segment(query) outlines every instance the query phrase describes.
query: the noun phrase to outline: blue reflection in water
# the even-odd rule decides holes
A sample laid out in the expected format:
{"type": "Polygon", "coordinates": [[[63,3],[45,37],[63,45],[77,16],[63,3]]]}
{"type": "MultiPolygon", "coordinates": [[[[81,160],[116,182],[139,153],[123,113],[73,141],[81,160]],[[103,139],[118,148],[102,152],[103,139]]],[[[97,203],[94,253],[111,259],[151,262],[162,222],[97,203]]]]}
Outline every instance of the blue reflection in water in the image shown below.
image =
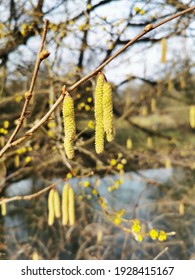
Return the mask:
{"type": "MultiPolygon", "coordinates": [[[[112,175],[101,178],[96,177],[84,178],[80,179],[74,178],[70,180],[71,184],[75,191],[75,193],[78,193],[82,187],[84,181],[89,181],[92,186],[96,187],[100,195],[105,198],[109,206],[110,206],[116,210],[125,209],[126,213],[124,217],[130,219],[135,217],[135,210],[136,208],[136,217],[146,220],[149,220],[152,214],[155,210],[155,202],[158,198],[160,194],[159,188],[151,184],[147,188],[148,179],[154,180],[160,183],[166,183],[173,174],[173,168],[165,169],[163,168],[154,170],[155,169],[141,171],[137,173],[132,172],[126,173],[121,177],[118,175],[112,175]],[[118,179],[122,179],[121,183],[117,191],[108,192],[108,187],[113,185],[118,179]],[[145,210],[145,205],[150,205],[150,207],[145,210]]],[[[28,238],[28,224],[26,224],[21,211],[15,212],[14,210],[14,206],[10,204],[8,208],[12,207],[12,215],[7,215],[4,220],[4,224],[6,228],[18,227],[22,226],[22,230],[19,231],[17,238],[23,240],[23,241],[28,238]]],[[[33,179],[24,179],[19,182],[11,184],[7,189],[6,196],[11,197],[18,195],[27,195],[32,193],[33,185],[33,179]]],[[[93,208],[98,209],[100,208],[97,200],[93,200],[93,208]]],[[[57,188],[61,193],[64,183],[58,184],[57,188]]],[[[25,201],[23,202],[19,201],[22,205],[24,207],[28,205],[29,201],[25,201]]],[[[85,187],[85,194],[91,194],[91,190],[85,187]]],[[[51,182],[60,181],[56,179],[51,182]]]]}

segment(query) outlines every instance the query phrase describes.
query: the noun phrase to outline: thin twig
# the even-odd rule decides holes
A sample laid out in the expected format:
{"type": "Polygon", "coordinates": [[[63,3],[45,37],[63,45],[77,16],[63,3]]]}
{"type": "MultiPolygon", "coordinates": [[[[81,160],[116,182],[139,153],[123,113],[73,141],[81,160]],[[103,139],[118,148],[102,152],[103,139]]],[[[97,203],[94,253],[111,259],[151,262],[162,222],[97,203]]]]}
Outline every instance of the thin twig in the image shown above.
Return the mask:
{"type": "Polygon", "coordinates": [[[43,189],[42,190],[30,195],[20,196],[16,196],[9,198],[2,198],[0,201],[0,206],[2,203],[6,203],[14,201],[23,200],[30,200],[41,195],[57,185],[58,184],[62,182],[63,181],[59,181],[59,182],[54,183],[47,187],[43,189]]]}
{"type": "Polygon", "coordinates": [[[44,44],[46,37],[48,26],[49,21],[46,18],[45,23],[45,25],[43,31],[41,43],[40,48],[38,52],[34,70],[30,85],[29,91],[27,93],[25,97],[25,102],[17,125],[15,129],[9,139],[5,147],[10,145],[15,137],[22,126],[23,122],[25,118],[28,106],[32,97],[33,91],[35,85],[36,79],[38,75],[39,67],[43,59],[41,59],[40,55],[43,50],[44,44]]]}
{"type": "Polygon", "coordinates": [[[164,253],[168,251],[168,249],[170,248],[166,247],[153,259],[155,260],[159,259],[164,253]]]}
{"type": "MultiPolygon", "coordinates": [[[[189,12],[191,12],[195,10],[195,4],[194,6],[169,17],[168,18],[163,20],[156,24],[149,24],[145,27],[143,31],[142,31],[119,50],[116,53],[109,57],[109,58],[93,71],[78,81],[68,89],[69,94],[72,91],[76,88],[94,76],[100,71],[109,63],[119,55],[131,45],[137,41],[147,33],[170,21],[189,12]]],[[[10,138],[7,143],[0,152],[0,157],[2,157],[9,148],[15,146],[20,143],[21,143],[31,136],[45,121],[47,121],[50,116],[55,110],[57,107],[62,101],[64,97],[63,93],[60,96],[54,104],[49,111],[36,125],[26,132],[24,136],[13,142],[12,143],[13,138],[10,137],[10,138]]]]}

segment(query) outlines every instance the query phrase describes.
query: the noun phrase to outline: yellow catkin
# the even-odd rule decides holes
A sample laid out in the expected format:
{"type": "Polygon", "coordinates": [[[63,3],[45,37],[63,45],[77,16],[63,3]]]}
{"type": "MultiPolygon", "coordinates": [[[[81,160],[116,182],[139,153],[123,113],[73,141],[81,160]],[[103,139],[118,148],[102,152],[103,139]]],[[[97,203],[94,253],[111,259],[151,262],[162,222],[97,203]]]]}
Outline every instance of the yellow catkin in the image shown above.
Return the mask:
{"type": "Polygon", "coordinates": [[[18,154],[16,154],[14,158],[14,164],[16,168],[18,168],[20,164],[20,158],[18,154]]]}
{"type": "Polygon", "coordinates": [[[7,212],[7,209],[6,204],[4,201],[1,205],[1,212],[2,216],[5,216],[7,212]]]}
{"type": "Polygon", "coordinates": [[[66,184],[65,185],[62,192],[62,225],[67,225],[68,223],[68,203],[69,189],[69,185],[68,183],[66,184]]]}
{"type": "Polygon", "coordinates": [[[161,61],[162,63],[166,63],[166,55],[167,47],[167,43],[165,38],[164,37],[161,41],[161,46],[162,50],[161,57],[161,61]]]}
{"type": "Polygon", "coordinates": [[[183,202],[182,202],[180,204],[179,202],[179,207],[178,211],[179,209],[179,214],[182,215],[186,214],[185,213],[185,206],[183,202]]]}
{"type": "Polygon", "coordinates": [[[191,128],[195,128],[195,105],[191,105],[193,106],[190,106],[189,113],[189,121],[191,128]]]}
{"type": "Polygon", "coordinates": [[[48,225],[51,226],[53,225],[55,216],[54,209],[54,189],[51,189],[48,196],[48,225]]]}
{"type": "Polygon", "coordinates": [[[94,104],[95,122],[95,149],[97,154],[99,154],[103,152],[104,148],[104,136],[103,117],[103,93],[104,75],[101,73],[99,73],[97,77],[97,81],[94,96],[94,104]]]}
{"type": "Polygon", "coordinates": [[[74,156],[73,142],[75,138],[76,132],[75,116],[74,111],[74,104],[73,100],[71,96],[67,94],[64,99],[63,104],[63,110],[64,128],[64,135],[65,133],[64,142],[64,146],[66,154],[69,159],[72,159],[74,156]]]}
{"type": "Polygon", "coordinates": [[[107,81],[103,86],[103,120],[104,130],[106,134],[107,141],[109,142],[113,141],[114,137],[113,119],[113,112],[112,95],[112,90],[111,86],[107,81]]]}
{"type": "Polygon", "coordinates": [[[39,260],[39,256],[37,252],[35,250],[32,254],[32,260],[39,260]]]}
{"type": "Polygon", "coordinates": [[[70,186],[69,190],[68,197],[69,204],[68,205],[69,223],[69,225],[72,225],[70,226],[74,225],[75,221],[75,207],[74,196],[74,192],[72,188],[70,186]]]}
{"type": "Polygon", "coordinates": [[[165,168],[169,169],[170,167],[171,169],[171,161],[168,157],[165,161],[165,168]]]}
{"type": "Polygon", "coordinates": [[[147,137],[147,146],[148,148],[152,148],[153,146],[153,141],[151,137],[147,137]]]}
{"type": "Polygon", "coordinates": [[[64,140],[64,145],[67,157],[70,159],[73,159],[74,157],[74,152],[73,143],[74,142],[70,141],[66,136],[64,140]]]}
{"type": "Polygon", "coordinates": [[[101,229],[98,229],[97,234],[97,242],[98,244],[102,242],[103,237],[103,233],[101,229]]]}
{"type": "Polygon", "coordinates": [[[133,147],[133,143],[131,138],[128,138],[126,142],[126,146],[128,150],[132,149],[133,147]]]}
{"type": "Polygon", "coordinates": [[[60,198],[59,194],[57,190],[54,190],[54,213],[56,218],[60,218],[61,214],[60,209],[60,198]]]}

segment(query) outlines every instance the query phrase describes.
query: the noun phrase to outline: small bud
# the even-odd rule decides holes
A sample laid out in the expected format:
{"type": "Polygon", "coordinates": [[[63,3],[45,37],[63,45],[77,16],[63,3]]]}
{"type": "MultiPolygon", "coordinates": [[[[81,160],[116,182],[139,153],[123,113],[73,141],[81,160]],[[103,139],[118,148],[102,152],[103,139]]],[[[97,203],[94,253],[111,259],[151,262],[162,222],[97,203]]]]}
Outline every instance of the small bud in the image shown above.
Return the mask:
{"type": "Polygon", "coordinates": [[[153,29],[153,25],[151,24],[149,24],[145,26],[144,31],[147,32],[148,32],[153,29]]]}
{"type": "Polygon", "coordinates": [[[31,100],[29,99],[32,97],[32,93],[31,93],[28,91],[24,93],[25,99],[31,100]]]}
{"type": "Polygon", "coordinates": [[[41,53],[39,55],[40,60],[43,60],[47,58],[50,54],[50,52],[46,50],[45,50],[41,51],[41,53]]]}

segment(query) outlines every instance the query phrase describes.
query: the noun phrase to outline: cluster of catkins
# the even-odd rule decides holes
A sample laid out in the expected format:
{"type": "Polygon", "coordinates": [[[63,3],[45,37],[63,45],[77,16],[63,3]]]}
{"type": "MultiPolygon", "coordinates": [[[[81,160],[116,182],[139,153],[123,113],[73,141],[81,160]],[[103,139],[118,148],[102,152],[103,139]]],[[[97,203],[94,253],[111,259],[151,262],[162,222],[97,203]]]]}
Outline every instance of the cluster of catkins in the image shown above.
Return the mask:
{"type": "Polygon", "coordinates": [[[109,83],[105,81],[105,76],[100,71],[97,78],[97,82],[94,95],[94,101],[95,123],[95,147],[97,154],[99,154],[103,152],[104,148],[104,133],[106,134],[106,138],[108,142],[111,142],[114,138],[113,117],[112,93],[112,89],[110,84],[109,83]]]}
{"type": "MultiPolygon", "coordinates": [[[[104,147],[104,134],[106,134],[106,138],[109,143],[114,139],[113,116],[112,91],[111,85],[107,82],[103,73],[99,72],[97,76],[97,81],[94,94],[94,101],[95,123],[95,149],[97,154],[103,153],[104,147]]],[[[65,135],[64,140],[64,146],[67,157],[71,160],[74,156],[73,142],[75,138],[76,134],[76,130],[74,108],[74,103],[72,97],[67,93],[64,99],[63,106],[64,131],[65,135]]]]}
{"type": "Polygon", "coordinates": [[[49,193],[48,198],[48,225],[51,226],[53,225],[55,217],[56,218],[60,218],[62,213],[62,225],[74,225],[75,221],[75,209],[74,196],[74,192],[71,186],[70,186],[68,182],[64,187],[62,193],[62,203],[60,203],[60,197],[58,192],[56,189],[52,188],[49,193]]]}

